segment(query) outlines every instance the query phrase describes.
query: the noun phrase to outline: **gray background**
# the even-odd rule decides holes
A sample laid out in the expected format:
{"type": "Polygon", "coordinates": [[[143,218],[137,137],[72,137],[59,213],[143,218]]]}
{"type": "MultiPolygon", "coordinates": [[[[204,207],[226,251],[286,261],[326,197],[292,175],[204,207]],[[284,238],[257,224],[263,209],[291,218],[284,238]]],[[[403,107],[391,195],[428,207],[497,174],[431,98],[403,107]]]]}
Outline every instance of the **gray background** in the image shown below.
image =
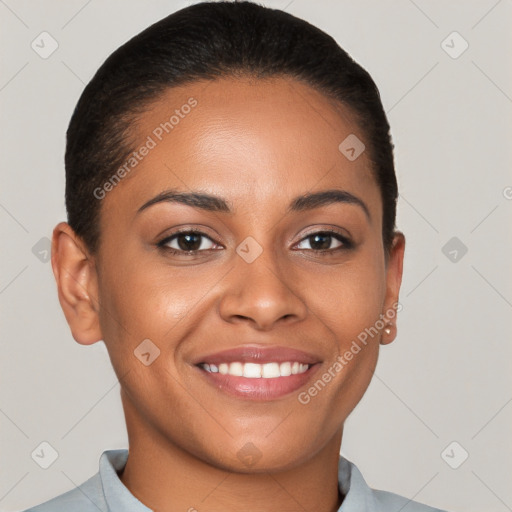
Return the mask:
{"type": "MultiPolygon", "coordinates": [[[[366,395],[347,422],[341,452],[359,466],[368,484],[455,512],[512,510],[512,434],[511,309],[512,305],[511,254],[512,187],[510,142],[512,134],[511,0],[447,1],[435,0],[343,1],[275,0],[262,3],[297,14],[328,32],[371,73],[379,87],[392,126],[400,191],[398,226],[406,234],[407,244],[398,339],[382,349],[377,371],[366,395]],[[449,34],[456,30],[470,46],[458,58],[452,57],[463,48],[463,40],[449,34]],[[457,237],[454,247],[443,248],[452,237],[457,237]]],[[[1,436],[0,511],[20,510],[75,487],[97,471],[102,450],[128,446],[117,380],[102,342],[89,347],[74,343],[60,309],[45,244],[55,223],[65,219],[63,154],[65,129],[80,93],[101,63],[114,49],[153,22],[193,1],[88,0],[48,1],[0,0],[2,64],[0,79],[2,186],[0,192],[0,220],[3,239],[0,286],[2,329],[0,418],[1,436]],[[41,469],[30,456],[43,440],[51,444],[60,456],[48,469],[41,469]],[[60,47],[45,60],[30,47],[43,30],[49,32],[60,47]]]]}

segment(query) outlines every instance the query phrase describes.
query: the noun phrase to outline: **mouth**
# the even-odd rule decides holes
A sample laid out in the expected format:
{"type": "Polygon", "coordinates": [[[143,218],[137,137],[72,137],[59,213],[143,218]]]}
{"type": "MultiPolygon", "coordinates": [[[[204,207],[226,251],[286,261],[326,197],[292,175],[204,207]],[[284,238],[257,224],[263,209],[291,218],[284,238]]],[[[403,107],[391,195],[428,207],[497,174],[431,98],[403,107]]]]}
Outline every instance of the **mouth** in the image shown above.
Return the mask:
{"type": "Polygon", "coordinates": [[[306,372],[312,365],[300,363],[296,361],[292,362],[271,362],[263,364],[237,361],[232,363],[224,362],[217,365],[212,363],[204,363],[200,364],[201,368],[210,373],[218,373],[222,375],[227,375],[252,379],[258,378],[269,379],[301,374],[306,372]]]}
{"type": "Polygon", "coordinates": [[[321,361],[313,355],[293,349],[282,347],[245,346],[205,356],[196,361],[194,365],[209,385],[224,393],[243,399],[261,401],[268,401],[282,398],[305,386],[314,374],[321,361]]]}

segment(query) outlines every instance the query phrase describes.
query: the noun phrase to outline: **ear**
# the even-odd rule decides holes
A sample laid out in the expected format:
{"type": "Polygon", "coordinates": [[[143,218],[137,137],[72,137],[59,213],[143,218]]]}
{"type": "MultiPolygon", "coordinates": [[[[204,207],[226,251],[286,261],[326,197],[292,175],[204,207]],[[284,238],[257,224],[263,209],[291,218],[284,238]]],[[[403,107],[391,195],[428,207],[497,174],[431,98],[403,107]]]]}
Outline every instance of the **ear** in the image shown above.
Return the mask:
{"type": "Polygon", "coordinates": [[[59,301],[74,338],[78,343],[86,345],[92,344],[102,339],[99,321],[99,311],[97,277],[94,260],[89,254],[84,244],[67,223],[61,222],[54,228],[52,240],[52,255],[51,260],[53,272],[57,283],[59,301]]]}
{"type": "Polygon", "coordinates": [[[386,324],[384,328],[389,330],[389,335],[384,329],[380,343],[384,345],[390,343],[396,338],[397,330],[397,307],[399,300],[399,293],[402,280],[404,252],[405,248],[405,238],[402,232],[396,231],[393,240],[386,267],[386,294],[384,304],[383,319],[386,324]],[[386,322],[390,322],[389,326],[386,322]]]}

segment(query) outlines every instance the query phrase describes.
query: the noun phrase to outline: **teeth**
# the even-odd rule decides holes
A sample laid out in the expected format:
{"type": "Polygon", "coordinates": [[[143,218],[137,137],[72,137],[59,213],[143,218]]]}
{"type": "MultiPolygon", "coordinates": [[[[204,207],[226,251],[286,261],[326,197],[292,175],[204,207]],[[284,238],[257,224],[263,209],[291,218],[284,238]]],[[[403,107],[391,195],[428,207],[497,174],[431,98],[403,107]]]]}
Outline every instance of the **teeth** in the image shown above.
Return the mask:
{"type": "Polygon", "coordinates": [[[202,364],[202,368],[208,372],[213,373],[219,373],[223,375],[242,376],[246,378],[269,378],[286,377],[292,375],[300,374],[305,372],[309,369],[310,365],[297,362],[284,362],[282,363],[274,362],[262,364],[252,363],[233,362],[231,363],[220,363],[218,366],[213,364],[202,364]]]}
{"type": "Polygon", "coordinates": [[[243,376],[245,371],[243,366],[242,363],[238,362],[232,362],[229,366],[229,374],[235,376],[243,376]]]}
{"type": "MultiPolygon", "coordinates": [[[[245,363],[243,366],[243,376],[247,378],[260,378],[262,375],[262,365],[257,364],[253,363],[245,363]]],[[[230,368],[230,374],[233,375],[231,372],[231,368],[232,368],[234,364],[241,364],[239,363],[231,363],[230,368]]]]}
{"type": "Polygon", "coordinates": [[[278,363],[269,363],[262,365],[261,376],[264,378],[273,378],[280,377],[280,367],[278,363]]]}
{"type": "Polygon", "coordinates": [[[284,362],[283,364],[282,362],[279,368],[280,370],[280,375],[284,377],[284,376],[288,376],[291,375],[292,371],[292,366],[290,362],[284,362]]]}

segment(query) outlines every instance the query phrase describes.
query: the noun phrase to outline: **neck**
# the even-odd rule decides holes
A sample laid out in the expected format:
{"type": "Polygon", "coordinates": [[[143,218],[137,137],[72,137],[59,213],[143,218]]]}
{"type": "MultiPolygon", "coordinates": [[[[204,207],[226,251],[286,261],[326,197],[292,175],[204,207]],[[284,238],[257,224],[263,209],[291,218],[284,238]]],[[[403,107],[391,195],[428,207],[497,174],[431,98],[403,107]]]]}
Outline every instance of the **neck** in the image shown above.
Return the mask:
{"type": "Polygon", "coordinates": [[[151,509],[160,512],[169,512],[179,510],[193,512],[225,512],[238,511],[249,506],[252,512],[264,512],[272,509],[284,512],[302,512],[307,509],[319,512],[337,512],[343,499],[338,489],[338,463],[342,429],[317,453],[306,461],[286,471],[255,473],[236,473],[214,466],[161,438],[153,431],[150,436],[144,429],[134,428],[128,429],[130,447],[128,460],[124,469],[119,475],[122,482],[138,500],[151,509]]]}

